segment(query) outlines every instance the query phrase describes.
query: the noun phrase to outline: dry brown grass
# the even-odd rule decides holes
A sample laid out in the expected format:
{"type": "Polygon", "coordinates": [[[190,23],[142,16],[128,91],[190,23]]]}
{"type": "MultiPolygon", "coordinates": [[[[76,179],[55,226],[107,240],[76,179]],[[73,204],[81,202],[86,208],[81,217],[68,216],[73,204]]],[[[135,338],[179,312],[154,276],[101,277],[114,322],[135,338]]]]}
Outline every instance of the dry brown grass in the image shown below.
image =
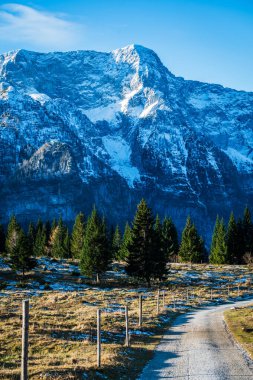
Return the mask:
{"type": "MultiPolygon", "coordinates": [[[[44,379],[99,379],[103,378],[112,379],[136,379],[148,359],[152,356],[154,348],[159,341],[164,331],[170,324],[175,316],[184,311],[179,305],[186,307],[186,287],[184,281],[184,271],[189,269],[188,265],[175,266],[179,272],[169,274],[166,290],[165,304],[172,307],[163,309],[162,304],[162,293],[160,307],[161,314],[158,318],[156,311],[156,300],[157,290],[150,291],[143,300],[143,326],[141,335],[138,326],[138,303],[139,291],[130,289],[131,284],[125,287],[118,282],[118,287],[102,289],[91,287],[79,292],[61,292],[44,291],[30,298],[29,380],[44,379]],[[119,305],[123,306],[128,303],[131,335],[131,348],[124,347],[124,314],[119,312],[102,312],[102,368],[98,369],[96,363],[96,314],[97,308],[106,308],[119,305]],[[173,310],[173,297],[175,297],[177,310],[173,310]]],[[[21,315],[22,299],[26,298],[25,293],[17,290],[17,292],[4,291],[1,298],[0,321],[0,379],[20,379],[21,331],[21,315]]],[[[197,307],[211,301],[210,289],[215,287],[215,282],[210,282],[207,287],[201,282],[190,284],[188,307],[197,307]]],[[[212,296],[214,301],[220,299],[222,293],[223,300],[228,298],[227,287],[231,280],[228,276],[223,289],[219,288],[213,290],[212,296]]],[[[237,286],[230,284],[230,297],[237,297],[237,286]]],[[[199,272],[212,269],[204,266],[192,266],[192,270],[199,272]]],[[[244,277],[245,271],[238,270],[235,274],[236,278],[244,277]]],[[[220,272],[223,277],[224,267],[215,267],[215,271],[220,272]]],[[[249,288],[245,285],[240,287],[240,295],[249,288]]],[[[70,278],[69,281],[77,281],[77,279],[70,278]]]]}
{"type": "MultiPolygon", "coordinates": [[[[152,332],[152,336],[134,334],[139,331],[138,324],[138,298],[136,293],[132,293],[122,290],[112,290],[102,291],[91,289],[82,294],[72,293],[59,293],[49,292],[30,298],[29,371],[30,379],[72,379],[95,378],[99,378],[99,371],[111,379],[126,378],[134,378],[149,356],[152,350],[157,343],[162,332],[162,328],[156,315],[156,301],[150,298],[143,301],[143,314],[144,320],[142,332],[152,332]],[[125,304],[126,300],[129,305],[129,313],[131,336],[131,348],[124,347],[124,314],[120,312],[102,312],[102,359],[103,369],[98,371],[96,364],[96,311],[98,307],[103,308],[110,307],[114,304],[125,304]],[[137,363],[133,369],[133,359],[137,363]]],[[[14,294],[8,297],[2,297],[1,302],[0,325],[1,342],[0,357],[1,363],[0,378],[7,379],[18,379],[20,371],[21,341],[21,310],[23,294],[14,294]]],[[[172,318],[174,313],[172,311],[166,314],[172,318]]],[[[169,320],[162,324],[168,326],[169,320]]]]}
{"type": "Polygon", "coordinates": [[[253,305],[247,307],[237,308],[229,310],[224,313],[225,320],[231,332],[235,338],[243,347],[247,351],[253,360],[253,305]]]}

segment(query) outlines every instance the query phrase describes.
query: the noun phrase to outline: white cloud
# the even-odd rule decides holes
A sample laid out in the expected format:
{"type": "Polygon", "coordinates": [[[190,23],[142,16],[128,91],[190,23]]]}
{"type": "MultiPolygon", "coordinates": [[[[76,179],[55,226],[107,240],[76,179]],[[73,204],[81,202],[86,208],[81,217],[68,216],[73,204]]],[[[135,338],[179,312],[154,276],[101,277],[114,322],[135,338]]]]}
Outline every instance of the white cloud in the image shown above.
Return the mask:
{"type": "Polygon", "coordinates": [[[10,3],[0,6],[0,42],[5,43],[7,39],[10,46],[19,45],[16,47],[43,50],[66,50],[80,48],[81,46],[81,39],[83,39],[85,29],[82,25],[67,20],[57,14],[44,12],[24,5],[13,3],[10,3]]]}

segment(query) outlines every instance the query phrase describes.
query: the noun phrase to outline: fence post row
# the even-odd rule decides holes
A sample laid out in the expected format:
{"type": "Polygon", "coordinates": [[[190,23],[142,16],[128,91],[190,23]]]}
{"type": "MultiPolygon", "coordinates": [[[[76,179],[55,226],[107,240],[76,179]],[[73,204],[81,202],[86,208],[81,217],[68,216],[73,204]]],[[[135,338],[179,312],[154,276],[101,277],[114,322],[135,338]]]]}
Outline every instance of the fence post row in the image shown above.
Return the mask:
{"type": "Polygon", "coordinates": [[[140,295],[139,298],[139,327],[142,327],[142,295],[140,295]]]}
{"type": "Polygon", "coordinates": [[[158,288],[157,297],[157,314],[159,314],[159,307],[160,295],[160,291],[158,288]]]}
{"type": "Polygon", "coordinates": [[[97,366],[100,367],[101,365],[101,311],[99,308],[97,311],[97,366]]]}
{"type": "Polygon", "coordinates": [[[21,366],[21,380],[27,380],[28,378],[28,350],[29,330],[29,300],[23,300],[22,305],[22,345],[21,366]]]}
{"type": "Polygon", "coordinates": [[[129,329],[128,314],[128,307],[126,304],[125,309],[125,315],[126,331],[126,338],[125,343],[126,347],[129,347],[130,346],[129,341],[129,329]]]}

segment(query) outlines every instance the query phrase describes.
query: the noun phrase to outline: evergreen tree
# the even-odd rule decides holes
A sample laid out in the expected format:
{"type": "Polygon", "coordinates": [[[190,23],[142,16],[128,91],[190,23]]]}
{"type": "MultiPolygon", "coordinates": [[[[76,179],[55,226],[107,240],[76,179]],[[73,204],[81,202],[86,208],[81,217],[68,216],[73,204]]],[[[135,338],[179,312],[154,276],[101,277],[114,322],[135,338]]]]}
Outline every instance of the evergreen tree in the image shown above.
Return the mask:
{"type": "Polygon", "coordinates": [[[218,229],[219,231],[220,222],[219,215],[217,215],[215,224],[212,237],[211,247],[210,252],[210,256],[209,260],[211,260],[211,258],[216,247],[217,243],[218,229]]]}
{"type": "Polygon", "coordinates": [[[244,260],[243,261],[243,257],[245,253],[245,244],[244,233],[243,222],[241,218],[239,218],[237,222],[237,229],[236,254],[236,258],[237,264],[243,264],[244,260]]]}
{"type": "Polygon", "coordinates": [[[105,220],[100,218],[95,208],[94,208],[90,217],[88,218],[85,231],[84,240],[80,261],[80,269],[83,274],[91,277],[92,275],[96,274],[97,280],[99,284],[101,275],[106,271],[108,266],[110,257],[109,254],[109,246],[106,228],[105,220]]]}
{"type": "Polygon", "coordinates": [[[122,242],[120,249],[118,253],[118,260],[123,260],[124,262],[127,258],[129,254],[129,252],[128,247],[131,241],[131,229],[128,223],[128,221],[125,226],[122,242]]]}
{"type": "Polygon", "coordinates": [[[162,237],[164,249],[164,251],[167,261],[176,262],[178,254],[179,247],[177,230],[171,218],[169,218],[165,217],[162,227],[162,237]]]}
{"type": "Polygon", "coordinates": [[[163,231],[159,216],[157,214],[154,229],[154,252],[153,256],[154,266],[154,277],[160,279],[158,280],[162,280],[163,276],[167,273],[166,266],[167,262],[167,258],[164,247],[163,240],[163,231]]]}
{"type": "Polygon", "coordinates": [[[232,212],[229,220],[227,234],[227,250],[228,262],[231,264],[237,264],[238,262],[238,257],[237,259],[238,251],[237,253],[238,245],[238,231],[236,222],[234,216],[233,212],[232,212]]]}
{"type": "Polygon", "coordinates": [[[5,234],[3,226],[0,223],[0,254],[3,254],[5,251],[5,234]]]}
{"type": "Polygon", "coordinates": [[[115,231],[113,235],[112,242],[112,257],[116,259],[116,260],[120,260],[121,259],[120,255],[121,251],[122,239],[120,230],[118,224],[115,229],[115,231]]]}
{"type": "Polygon", "coordinates": [[[76,217],[72,232],[70,247],[71,247],[71,253],[72,257],[76,258],[80,258],[81,253],[83,246],[85,230],[85,226],[84,217],[83,213],[80,212],[76,217]]]}
{"type": "Polygon", "coordinates": [[[71,237],[70,237],[68,228],[66,226],[65,230],[65,234],[63,242],[64,251],[65,253],[64,252],[64,257],[69,258],[71,255],[71,237]]]}
{"type": "Polygon", "coordinates": [[[202,239],[198,234],[197,230],[195,226],[192,222],[190,218],[188,216],[185,227],[182,233],[182,238],[179,250],[179,258],[181,262],[199,263],[202,262],[204,254],[204,243],[202,239]]]}
{"type": "Polygon", "coordinates": [[[50,221],[46,221],[45,226],[46,240],[46,244],[47,244],[50,238],[51,229],[51,225],[50,221]]]}
{"type": "Polygon", "coordinates": [[[40,257],[45,255],[46,253],[46,244],[47,240],[46,231],[46,225],[44,224],[39,224],[38,226],[37,224],[37,229],[34,246],[33,252],[34,250],[34,256],[36,257],[40,257]]]}
{"type": "Polygon", "coordinates": [[[223,218],[217,222],[217,227],[215,227],[215,235],[216,233],[215,239],[213,239],[212,249],[210,257],[210,263],[215,264],[224,264],[228,263],[229,260],[228,255],[226,237],[226,229],[223,218]]]}
{"type": "Polygon", "coordinates": [[[154,258],[155,242],[154,219],[151,210],[147,205],[144,198],[137,207],[137,211],[134,218],[132,230],[131,235],[131,240],[128,246],[129,254],[127,258],[127,263],[126,270],[129,275],[138,278],[147,280],[146,281],[149,287],[150,285],[151,278],[155,276],[156,267],[154,258]]]}
{"type": "Polygon", "coordinates": [[[36,230],[34,225],[31,221],[29,224],[28,231],[28,237],[27,235],[28,239],[30,248],[32,252],[32,254],[34,253],[33,250],[34,250],[34,246],[36,237],[36,230]]]}
{"type": "Polygon", "coordinates": [[[31,253],[29,238],[24,234],[23,230],[19,229],[17,236],[16,244],[12,246],[9,257],[9,263],[12,269],[16,271],[21,271],[23,276],[24,276],[25,272],[30,270],[34,268],[36,265],[36,261],[32,256],[32,251],[31,253]]]}
{"type": "Polygon", "coordinates": [[[69,257],[69,252],[67,251],[68,247],[66,247],[66,235],[68,235],[67,227],[63,224],[62,217],[60,217],[57,226],[53,229],[52,230],[50,238],[50,251],[52,256],[56,258],[64,258],[69,257]]]}
{"type": "Polygon", "coordinates": [[[244,245],[244,253],[253,254],[253,226],[251,220],[251,215],[250,211],[248,207],[246,207],[244,211],[243,223],[243,227],[244,245]]]}
{"type": "Polygon", "coordinates": [[[10,255],[13,253],[16,248],[18,244],[19,238],[21,232],[21,228],[17,221],[15,215],[11,216],[7,229],[6,243],[5,244],[7,254],[10,255]]]}

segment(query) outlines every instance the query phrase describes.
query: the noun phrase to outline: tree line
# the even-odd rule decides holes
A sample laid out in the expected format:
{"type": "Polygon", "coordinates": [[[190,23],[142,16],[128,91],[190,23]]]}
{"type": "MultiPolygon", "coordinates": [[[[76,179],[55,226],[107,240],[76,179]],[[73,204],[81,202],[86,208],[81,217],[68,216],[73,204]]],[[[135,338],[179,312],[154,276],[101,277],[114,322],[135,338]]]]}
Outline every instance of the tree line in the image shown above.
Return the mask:
{"type": "MultiPolygon", "coordinates": [[[[144,199],[137,206],[136,214],[131,224],[126,223],[123,235],[121,232],[119,226],[108,228],[108,223],[98,212],[95,207],[87,219],[82,212],[77,215],[71,233],[61,217],[56,221],[43,223],[40,219],[36,224],[30,223],[26,234],[14,215],[11,217],[6,231],[0,225],[0,251],[15,271],[21,271],[23,274],[36,266],[36,257],[47,256],[54,258],[73,258],[78,260],[81,273],[89,277],[96,276],[97,283],[113,260],[124,261],[126,265],[126,271],[128,275],[145,280],[149,286],[152,280],[162,280],[167,273],[167,263],[178,261],[182,262],[199,263],[208,261],[208,254],[204,242],[192,220],[188,216],[179,244],[178,232],[171,218],[165,217],[162,222],[157,214],[156,219],[144,199]]],[[[227,227],[221,218],[217,217],[213,233],[209,261],[214,264],[244,264],[252,261],[253,247],[253,227],[249,208],[245,207],[244,216],[236,221],[232,212],[227,227]]]]}

